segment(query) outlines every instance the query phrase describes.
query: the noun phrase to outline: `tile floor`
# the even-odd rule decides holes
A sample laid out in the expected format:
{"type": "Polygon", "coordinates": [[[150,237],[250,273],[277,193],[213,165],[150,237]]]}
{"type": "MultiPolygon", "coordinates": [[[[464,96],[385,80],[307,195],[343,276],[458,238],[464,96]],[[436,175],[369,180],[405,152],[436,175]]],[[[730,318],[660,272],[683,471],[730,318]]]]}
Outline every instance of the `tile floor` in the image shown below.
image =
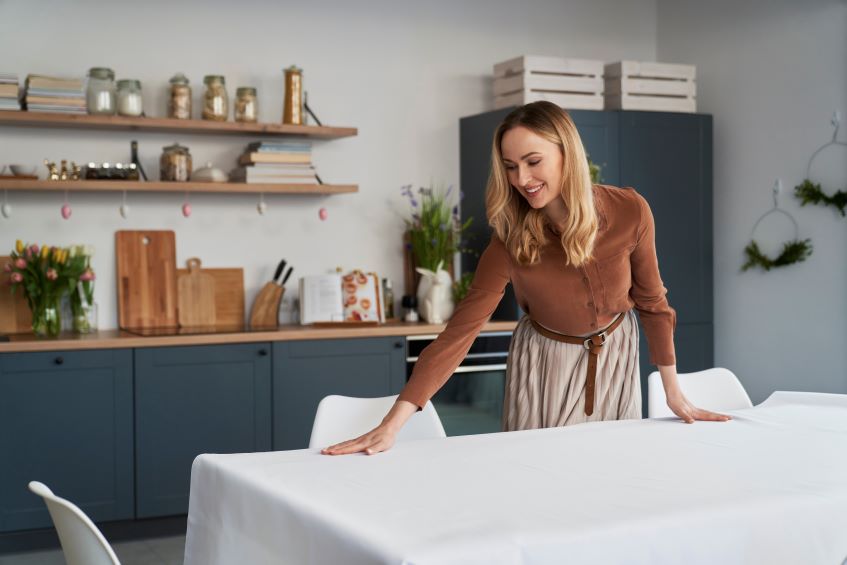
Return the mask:
{"type": "MultiPolygon", "coordinates": [[[[183,565],[185,536],[173,536],[173,537],[157,538],[112,544],[116,554],[122,565],[183,565]]],[[[66,565],[61,550],[51,550],[14,554],[0,555],[0,565],[66,565]]]]}

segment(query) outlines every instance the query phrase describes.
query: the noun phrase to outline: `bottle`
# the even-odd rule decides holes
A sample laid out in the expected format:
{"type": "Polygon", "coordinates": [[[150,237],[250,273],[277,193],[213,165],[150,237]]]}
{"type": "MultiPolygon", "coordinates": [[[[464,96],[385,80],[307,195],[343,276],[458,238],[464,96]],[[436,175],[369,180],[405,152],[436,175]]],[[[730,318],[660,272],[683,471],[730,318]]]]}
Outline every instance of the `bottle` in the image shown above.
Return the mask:
{"type": "Polygon", "coordinates": [[[383,278],[383,293],[385,309],[385,316],[386,320],[394,318],[394,298],[392,281],[387,278],[383,278]]]}

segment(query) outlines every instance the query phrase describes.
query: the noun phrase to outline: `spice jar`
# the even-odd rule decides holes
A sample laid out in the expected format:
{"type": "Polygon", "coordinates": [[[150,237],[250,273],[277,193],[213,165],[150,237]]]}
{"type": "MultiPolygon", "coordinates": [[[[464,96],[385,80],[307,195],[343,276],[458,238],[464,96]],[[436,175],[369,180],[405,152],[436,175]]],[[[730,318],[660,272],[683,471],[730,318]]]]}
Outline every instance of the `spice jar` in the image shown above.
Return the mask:
{"type": "Polygon", "coordinates": [[[179,73],[170,78],[170,94],[168,102],[167,114],[169,118],[180,119],[190,119],[192,106],[191,91],[187,77],[183,73],[179,73]]]}
{"type": "Polygon", "coordinates": [[[86,91],[87,110],[89,114],[110,115],[115,114],[116,102],[116,96],[114,78],[114,72],[108,68],[96,67],[89,70],[86,91]]]}
{"type": "Polygon", "coordinates": [[[224,77],[219,75],[206,75],[203,80],[206,86],[202,116],[205,120],[226,121],[228,117],[228,97],[226,91],[224,77]]]}
{"type": "Polygon", "coordinates": [[[258,113],[256,89],[252,87],[239,87],[236,92],[235,111],[235,120],[238,122],[256,122],[258,113]]]}
{"type": "Polygon", "coordinates": [[[117,83],[117,106],[118,114],[124,116],[141,116],[143,113],[143,106],[140,80],[119,80],[117,83]]]}
{"type": "Polygon", "coordinates": [[[183,182],[189,180],[192,169],[192,159],[188,148],[175,143],[175,145],[164,147],[160,160],[160,179],[163,181],[176,181],[183,182]]]}
{"type": "Polygon", "coordinates": [[[303,123],[303,106],[302,69],[295,66],[284,69],[285,77],[285,93],[283,113],[283,123],[299,125],[303,123]]]}

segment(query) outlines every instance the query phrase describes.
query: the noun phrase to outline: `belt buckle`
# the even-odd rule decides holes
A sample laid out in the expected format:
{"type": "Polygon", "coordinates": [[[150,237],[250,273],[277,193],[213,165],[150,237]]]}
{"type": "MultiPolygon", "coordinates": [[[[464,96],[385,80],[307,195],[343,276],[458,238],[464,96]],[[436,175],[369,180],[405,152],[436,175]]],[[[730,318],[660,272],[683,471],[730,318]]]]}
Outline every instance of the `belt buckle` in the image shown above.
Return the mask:
{"type": "Polygon", "coordinates": [[[601,339],[600,343],[595,345],[601,346],[602,346],[606,343],[607,339],[607,335],[606,331],[600,333],[590,337],[586,338],[583,343],[585,349],[590,350],[595,344],[592,341],[594,337],[600,337],[601,339]]]}

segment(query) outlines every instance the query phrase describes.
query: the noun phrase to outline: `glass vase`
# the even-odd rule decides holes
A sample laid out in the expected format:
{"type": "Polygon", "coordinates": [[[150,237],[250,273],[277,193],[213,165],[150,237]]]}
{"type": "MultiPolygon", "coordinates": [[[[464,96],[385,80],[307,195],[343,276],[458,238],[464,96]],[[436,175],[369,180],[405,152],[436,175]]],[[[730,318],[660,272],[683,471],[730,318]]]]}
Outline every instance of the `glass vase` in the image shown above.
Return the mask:
{"type": "Polygon", "coordinates": [[[74,332],[81,334],[86,334],[94,332],[98,330],[97,311],[97,302],[90,304],[81,304],[74,307],[72,318],[72,328],[74,332]]]}
{"type": "Polygon", "coordinates": [[[38,302],[33,305],[32,318],[32,329],[34,334],[43,337],[55,337],[59,335],[61,331],[61,314],[58,297],[49,297],[38,302]]]}

